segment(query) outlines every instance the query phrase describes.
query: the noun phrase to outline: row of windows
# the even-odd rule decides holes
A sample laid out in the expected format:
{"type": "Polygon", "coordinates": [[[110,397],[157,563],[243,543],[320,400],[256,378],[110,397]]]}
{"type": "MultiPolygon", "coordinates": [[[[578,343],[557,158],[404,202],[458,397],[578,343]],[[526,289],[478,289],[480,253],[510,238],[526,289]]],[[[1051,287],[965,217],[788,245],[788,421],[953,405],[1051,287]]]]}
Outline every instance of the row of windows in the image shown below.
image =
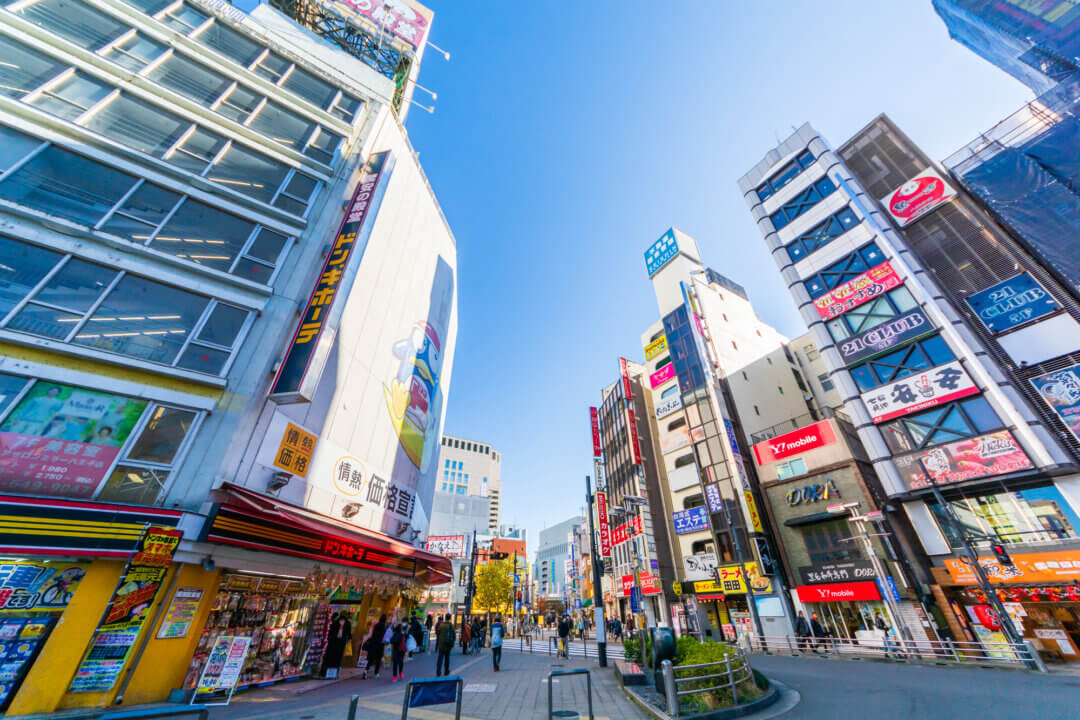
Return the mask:
{"type": "MultiPolygon", "coordinates": [[[[160,43],[148,38],[108,15],[77,0],[38,0],[14,10],[16,14],[83,48],[94,52],[122,66],[259,132],[265,137],[330,165],[342,138],[317,123],[299,116],[243,84],[238,83],[160,43]]],[[[64,64],[38,55],[38,68],[23,65],[25,73],[32,67],[36,76],[44,82],[46,65],[64,64]]],[[[68,100],[52,100],[63,112],[55,113],[73,120],[78,108],[68,100]]],[[[107,86],[80,74],[80,92],[86,94],[107,86]]],[[[226,28],[221,28],[235,44],[238,34],[226,28]]],[[[22,45],[24,59],[36,53],[22,45]]],[[[53,94],[56,89],[46,86],[45,95],[53,94]]],[[[64,89],[70,94],[73,88],[65,85],[64,89]]]]}
{"type": "Polygon", "coordinates": [[[813,164],[815,159],[812,153],[808,150],[803,150],[798,156],[775,173],[755,190],[760,200],[764,201],[780,190],[813,164]]]}
{"type": "Polygon", "coordinates": [[[954,360],[955,356],[943,338],[939,335],[934,336],[905,346],[888,354],[869,361],[850,370],[857,386],[863,392],[893,382],[954,360]]]}
{"type": "Polygon", "coordinates": [[[0,327],[147,361],[217,375],[224,373],[250,322],[250,312],[208,297],[85,260],[0,236],[0,327]]]}
{"type": "Polygon", "coordinates": [[[441,443],[444,446],[474,452],[481,453],[487,455],[493,455],[497,460],[497,453],[493,453],[490,446],[443,436],[441,443]]]}
{"type": "Polygon", "coordinates": [[[320,184],[318,180],[229,139],[95,79],[62,62],[44,56],[18,42],[0,36],[0,92],[63,118],[131,148],[155,157],[228,188],[298,216],[304,216],[320,184]]]}
{"type": "Polygon", "coordinates": [[[839,237],[857,225],[859,221],[853,210],[849,207],[844,207],[787,245],[786,250],[792,262],[797,262],[839,237]]]}
{"type": "Polygon", "coordinates": [[[293,239],[257,224],[82,156],[7,128],[0,126],[0,198],[24,206],[114,235],[190,262],[264,284],[270,284],[276,268],[293,239]]]}
{"type": "Polygon", "coordinates": [[[839,342],[870,329],[880,324],[896,318],[902,314],[916,308],[917,304],[910,292],[905,286],[900,286],[831,320],[825,323],[834,341],[839,342]]]}
{"type": "Polygon", "coordinates": [[[827,176],[823,176],[782,206],[770,216],[775,230],[779,230],[810,210],[819,202],[836,191],[836,186],[827,176]]]}
{"type": "Polygon", "coordinates": [[[895,453],[899,454],[960,440],[1000,429],[1003,424],[984,397],[980,395],[905,417],[880,426],[888,446],[895,453]]]}
{"type": "Polygon", "coordinates": [[[844,284],[885,261],[886,257],[873,241],[859,248],[814,274],[807,277],[804,284],[811,298],[815,299],[844,284]]]}

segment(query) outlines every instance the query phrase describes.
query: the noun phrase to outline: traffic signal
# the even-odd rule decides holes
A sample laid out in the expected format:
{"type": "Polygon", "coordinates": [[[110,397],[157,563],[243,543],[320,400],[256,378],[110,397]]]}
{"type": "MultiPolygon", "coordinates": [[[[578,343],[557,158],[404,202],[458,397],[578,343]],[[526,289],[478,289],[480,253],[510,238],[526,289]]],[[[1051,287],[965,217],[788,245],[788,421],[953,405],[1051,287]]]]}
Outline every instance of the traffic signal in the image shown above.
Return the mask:
{"type": "Polygon", "coordinates": [[[521,601],[522,599],[522,594],[523,593],[520,592],[516,593],[516,599],[517,601],[521,601]]]}
{"type": "Polygon", "coordinates": [[[494,560],[502,560],[508,558],[509,554],[507,552],[499,551],[495,551],[490,554],[490,558],[494,560]]]}
{"type": "Polygon", "coordinates": [[[993,543],[991,547],[996,557],[998,563],[1003,567],[1014,567],[1014,563],[1008,553],[1004,544],[998,543],[993,543]]]}

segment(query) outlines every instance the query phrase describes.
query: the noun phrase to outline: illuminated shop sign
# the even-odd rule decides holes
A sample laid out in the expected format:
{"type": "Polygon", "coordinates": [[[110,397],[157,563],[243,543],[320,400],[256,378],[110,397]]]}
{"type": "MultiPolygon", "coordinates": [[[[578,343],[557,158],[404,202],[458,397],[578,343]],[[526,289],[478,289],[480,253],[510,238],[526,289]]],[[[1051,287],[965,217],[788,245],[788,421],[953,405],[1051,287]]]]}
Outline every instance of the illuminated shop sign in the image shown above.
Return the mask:
{"type": "Polygon", "coordinates": [[[892,320],[880,324],[868,330],[837,343],[837,348],[845,364],[849,366],[888,351],[904,343],[932,332],[935,328],[921,309],[913,309],[892,320]]]}
{"type": "Polygon", "coordinates": [[[904,227],[955,197],[956,192],[935,169],[927,169],[907,182],[885,197],[880,200],[887,212],[899,227],[904,227]]]}
{"type": "Polygon", "coordinates": [[[758,464],[763,465],[811,450],[831,444],[836,441],[836,436],[828,421],[822,421],[756,444],[753,448],[758,464]]]}
{"type": "Polygon", "coordinates": [[[979,392],[975,384],[964,370],[959,361],[952,361],[946,364],[906,377],[902,380],[862,393],[862,399],[874,423],[880,423],[898,417],[956,400],[979,392]]]}
{"type": "Polygon", "coordinates": [[[835,288],[813,302],[820,316],[824,319],[834,318],[879,296],[890,290],[900,286],[902,281],[887,260],[835,288]]]}
{"type": "Polygon", "coordinates": [[[926,449],[907,455],[894,457],[894,461],[909,487],[914,490],[930,487],[932,482],[939,485],[955,483],[1030,469],[1034,465],[1008,430],[1001,430],[992,433],[926,449]]]}

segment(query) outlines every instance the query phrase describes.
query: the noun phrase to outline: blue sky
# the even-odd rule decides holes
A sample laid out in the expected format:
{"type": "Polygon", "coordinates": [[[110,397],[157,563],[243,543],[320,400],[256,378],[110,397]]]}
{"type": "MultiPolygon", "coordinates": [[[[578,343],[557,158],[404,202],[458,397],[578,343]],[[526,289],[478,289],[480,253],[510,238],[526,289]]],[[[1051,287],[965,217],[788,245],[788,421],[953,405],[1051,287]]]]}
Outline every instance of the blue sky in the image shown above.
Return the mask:
{"type": "Polygon", "coordinates": [[[746,287],[761,317],[791,337],[805,330],[736,188],[736,180],[795,127],[809,120],[837,146],[882,111],[938,161],[1031,99],[1025,87],[949,39],[928,0],[901,2],[759,0],[755,2],[607,0],[552,1],[428,0],[435,13],[431,40],[453,54],[448,64],[435,52],[425,58],[419,81],[439,94],[433,116],[413,107],[406,126],[458,242],[459,330],[445,432],[491,443],[503,453],[503,521],[526,525],[532,550],[540,529],[567,518],[583,506],[585,474],[592,471],[587,407],[598,402],[601,387],[617,379],[619,355],[641,359],[640,333],[658,314],[642,259],[643,250],[673,224],[697,238],[706,262],[746,287]]]}

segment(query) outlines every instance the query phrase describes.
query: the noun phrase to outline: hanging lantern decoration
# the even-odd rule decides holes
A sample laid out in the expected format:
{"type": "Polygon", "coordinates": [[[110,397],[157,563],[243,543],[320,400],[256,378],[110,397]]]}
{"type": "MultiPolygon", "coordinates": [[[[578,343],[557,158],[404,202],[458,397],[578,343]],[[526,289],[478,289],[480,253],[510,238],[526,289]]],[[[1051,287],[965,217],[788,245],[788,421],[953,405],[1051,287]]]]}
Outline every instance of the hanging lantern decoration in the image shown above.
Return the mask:
{"type": "Polygon", "coordinates": [[[1069,586],[1066,590],[1067,597],[1070,602],[1080,602],[1080,586],[1074,582],[1073,584],[1069,586]]]}
{"type": "Polygon", "coordinates": [[[997,631],[1001,629],[1001,622],[999,616],[989,605],[981,604],[973,607],[976,616],[981,624],[990,631],[997,631]]]}
{"type": "Polygon", "coordinates": [[[1046,594],[1048,595],[1048,599],[1052,602],[1059,602],[1062,600],[1061,589],[1056,587],[1051,587],[1046,589],[1046,594]]]}
{"type": "Polygon", "coordinates": [[[1032,587],[1027,589],[1031,602],[1039,602],[1043,600],[1040,596],[1043,591],[1041,588],[1036,588],[1032,587]]]}

